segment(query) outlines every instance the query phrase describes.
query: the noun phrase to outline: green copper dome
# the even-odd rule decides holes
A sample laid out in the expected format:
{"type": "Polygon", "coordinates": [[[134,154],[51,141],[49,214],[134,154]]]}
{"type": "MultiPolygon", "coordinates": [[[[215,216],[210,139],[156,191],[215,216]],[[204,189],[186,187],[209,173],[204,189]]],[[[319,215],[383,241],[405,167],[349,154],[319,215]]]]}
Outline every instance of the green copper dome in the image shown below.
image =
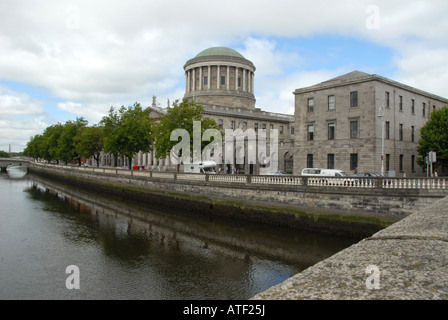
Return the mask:
{"type": "Polygon", "coordinates": [[[236,57],[240,58],[245,59],[241,54],[234,50],[226,47],[211,47],[199,53],[195,58],[197,58],[209,56],[225,56],[236,57]]]}

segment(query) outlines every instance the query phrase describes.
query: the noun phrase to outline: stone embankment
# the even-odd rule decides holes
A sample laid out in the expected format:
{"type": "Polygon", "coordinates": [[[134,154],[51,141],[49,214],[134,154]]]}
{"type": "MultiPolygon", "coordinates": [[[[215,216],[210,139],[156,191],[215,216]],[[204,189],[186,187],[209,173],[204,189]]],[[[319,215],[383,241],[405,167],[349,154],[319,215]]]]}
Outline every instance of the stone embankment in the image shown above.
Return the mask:
{"type": "Polygon", "coordinates": [[[188,174],[168,172],[153,172],[137,171],[108,168],[92,168],[50,165],[30,163],[30,171],[68,182],[74,186],[103,192],[131,200],[145,201],[151,204],[176,206],[183,209],[211,215],[218,215],[258,222],[328,233],[364,238],[444,197],[448,194],[448,179],[443,178],[433,179],[416,178],[412,179],[397,179],[383,178],[377,179],[331,178],[292,176],[210,175],[202,174],[188,174]]]}
{"type": "Polygon", "coordinates": [[[267,290],[253,297],[254,300],[264,299],[269,300],[295,300],[299,299],[312,300],[415,300],[448,300],[448,196],[409,216],[366,239],[305,270],[282,283],[267,290]]]}

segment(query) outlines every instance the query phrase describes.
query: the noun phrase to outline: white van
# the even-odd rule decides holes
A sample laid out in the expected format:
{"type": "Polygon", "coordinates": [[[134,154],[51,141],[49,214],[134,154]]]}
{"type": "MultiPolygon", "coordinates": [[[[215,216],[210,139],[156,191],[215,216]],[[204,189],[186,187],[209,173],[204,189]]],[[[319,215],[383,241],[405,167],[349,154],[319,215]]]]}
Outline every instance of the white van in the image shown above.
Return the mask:
{"type": "Polygon", "coordinates": [[[334,169],[307,168],[302,170],[302,176],[318,177],[322,177],[324,179],[314,178],[310,178],[312,179],[307,181],[309,185],[332,186],[348,186],[353,185],[353,179],[346,179],[350,176],[342,170],[334,169]]]}
{"type": "Polygon", "coordinates": [[[193,173],[212,174],[216,174],[215,167],[216,169],[216,162],[212,161],[206,161],[196,164],[184,164],[184,173],[193,173]]]}
{"type": "Polygon", "coordinates": [[[320,173],[321,176],[336,177],[349,177],[349,175],[343,171],[342,170],[332,169],[322,169],[320,173]]]}
{"type": "Polygon", "coordinates": [[[321,171],[326,169],[316,168],[306,168],[302,170],[302,176],[321,176],[321,171]]]}

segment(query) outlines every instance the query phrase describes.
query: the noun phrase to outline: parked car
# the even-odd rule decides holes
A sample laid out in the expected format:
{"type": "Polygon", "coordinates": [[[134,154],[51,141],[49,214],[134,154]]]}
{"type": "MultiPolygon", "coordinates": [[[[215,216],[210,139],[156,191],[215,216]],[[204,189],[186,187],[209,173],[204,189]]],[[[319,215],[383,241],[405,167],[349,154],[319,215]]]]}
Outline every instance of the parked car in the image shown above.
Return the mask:
{"type": "MultiPolygon", "coordinates": [[[[375,178],[378,177],[382,177],[381,174],[370,172],[359,172],[357,173],[352,175],[352,177],[362,178],[363,177],[371,177],[375,178]]],[[[363,184],[366,185],[372,185],[375,183],[374,179],[359,179],[358,181],[363,184]]]]}

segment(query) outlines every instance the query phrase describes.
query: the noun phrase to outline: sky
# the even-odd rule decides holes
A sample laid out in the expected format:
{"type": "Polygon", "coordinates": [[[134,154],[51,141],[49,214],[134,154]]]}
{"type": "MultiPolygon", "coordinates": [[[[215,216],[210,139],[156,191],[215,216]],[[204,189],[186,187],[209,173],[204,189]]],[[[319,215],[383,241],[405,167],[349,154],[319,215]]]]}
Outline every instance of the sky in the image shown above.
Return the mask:
{"type": "Polygon", "coordinates": [[[256,65],[255,86],[256,107],[268,111],[293,114],[295,89],[313,85],[355,70],[386,77],[444,97],[448,97],[448,0],[409,1],[399,0],[376,1],[372,0],[305,1],[299,0],[162,0],[123,0],[42,0],[38,1],[12,0],[0,0],[0,150],[18,152],[23,151],[31,137],[44,131],[47,126],[83,117],[92,125],[97,124],[111,107],[132,106],[136,101],[145,106],[152,105],[152,97],[156,96],[160,108],[184,96],[185,88],[185,76],[183,68],[185,62],[209,47],[222,46],[234,49],[256,65]]]}

